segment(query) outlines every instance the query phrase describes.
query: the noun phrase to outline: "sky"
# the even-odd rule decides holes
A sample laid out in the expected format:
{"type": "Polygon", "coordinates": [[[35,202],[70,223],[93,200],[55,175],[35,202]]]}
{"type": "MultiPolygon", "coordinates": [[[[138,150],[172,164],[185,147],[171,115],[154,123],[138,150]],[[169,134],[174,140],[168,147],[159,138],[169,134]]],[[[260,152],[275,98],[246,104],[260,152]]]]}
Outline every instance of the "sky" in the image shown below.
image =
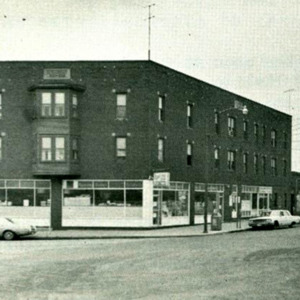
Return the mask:
{"type": "Polygon", "coordinates": [[[140,0],[0,0],[0,60],[139,60],[148,59],[148,5],[154,4],[151,8],[151,59],[157,62],[199,79],[220,87],[293,116],[292,170],[300,172],[300,0],[140,0]]]}

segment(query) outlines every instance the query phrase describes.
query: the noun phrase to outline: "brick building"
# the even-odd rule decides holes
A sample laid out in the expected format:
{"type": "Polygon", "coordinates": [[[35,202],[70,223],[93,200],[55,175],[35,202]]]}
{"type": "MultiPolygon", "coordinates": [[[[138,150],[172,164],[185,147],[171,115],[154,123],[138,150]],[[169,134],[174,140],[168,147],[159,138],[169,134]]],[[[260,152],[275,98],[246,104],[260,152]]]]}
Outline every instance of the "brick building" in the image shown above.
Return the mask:
{"type": "Polygon", "coordinates": [[[290,208],[291,144],[291,116],[201,81],[151,61],[37,61],[27,62],[0,62],[0,215],[34,220],[37,225],[50,225],[54,228],[89,226],[113,226],[148,227],[160,225],[185,225],[203,222],[205,191],[209,197],[208,210],[209,216],[213,209],[219,209],[225,221],[235,219],[239,211],[242,218],[259,214],[260,210],[275,207],[290,208]],[[168,186],[158,185],[152,181],[153,174],[161,171],[169,173],[171,182],[168,186]]]}

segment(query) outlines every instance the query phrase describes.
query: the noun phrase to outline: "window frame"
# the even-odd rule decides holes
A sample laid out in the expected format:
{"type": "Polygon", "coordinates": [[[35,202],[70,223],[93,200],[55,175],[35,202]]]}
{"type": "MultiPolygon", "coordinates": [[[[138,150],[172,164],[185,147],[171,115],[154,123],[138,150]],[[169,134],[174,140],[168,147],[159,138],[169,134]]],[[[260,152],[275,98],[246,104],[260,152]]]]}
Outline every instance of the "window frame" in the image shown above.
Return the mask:
{"type": "Polygon", "coordinates": [[[273,176],[277,176],[277,159],[274,157],[272,157],[271,160],[271,166],[272,174],[273,176]]]}
{"type": "Polygon", "coordinates": [[[66,109],[67,101],[67,96],[68,94],[64,91],[59,90],[53,91],[45,90],[40,92],[40,114],[41,118],[66,118],[67,116],[67,107],[66,109]],[[49,103],[43,103],[44,99],[44,95],[47,95],[45,94],[49,94],[49,103]],[[57,98],[59,94],[63,95],[62,99],[64,103],[58,103],[59,98],[57,98]],[[47,111],[49,112],[49,114],[45,113],[47,111]],[[47,110],[46,109],[47,107],[49,109],[47,110]]]}
{"type": "Polygon", "coordinates": [[[247,174],[248,172],[248,161],[249,157],[248,153],[243,153],[243,170],[244,174],[247,174]]]}
{"type": "Polygon", "coordinates": [[[227,153],[227,166],[229,171],[235,171],[236,169],[236,152],[232,150],[228,150],[227,153]]]}
{"type": "Polygon", "coordinates": [[[248,129],[249,125],[248,127],[248,122],[249,121],[245,120],[243,122],[243,133],[244,139],[248,139],[248,129]]]}
{"type": "Polygon", "coordinates": [[[116,94],[116,119],[119,120],[126,120],[127,118],[127,110],[128,94],[123,92],[123,93],[121,92],[116,94]],[[120,105],[120,101],[124,100],[125,100],[125,104],[120,105]],[[123,99],[120,97],[124,97],[123,99]]]}
{"type": "Polygon", "coordinates": [[[1,135],[0,137],[0,163],[2,161],[3,157],[3,139],[1,135]]]}
{"type": "Polygon", "coordinates": [[[259,172],[259,158],[258,154],[254,154],[253,159],[254,174],[258,174],[259,172]]]}
{"type": "Polygon", "coordinates": [[[39,136],[39,161],[42,163],[65,163],[67,159],[66,155],[67,143],[67,137],[64,135],[44,135],[44,134],[39,136]],[[43,148],[43,140],[46,140],[44,139],[49,139],[50,143],[49,147],[45,148],[44,146],[43,148]],[[57,143],[58,139],[63,139],[63,147],[57,148],[57,143]],[[62,151],[63,155],[61,159],[58,159],[59,151],[62,151]],[[50,153],[50,159],[46,159],[42,158],[49,155],[50,153]],[[44,152],[46,154],[44,157],[44,152]]]}
{"type": "Polygon", "coordinates": [[[193,164],[193,145],[190,141],[189,143],[188,141],[186,151],[187,162],[187,166],[192,166],[193,164]]]}
{"type": "Polygon", "coordinates": [[[216,169],[218,169],[220,166],[220,153],[219,148],[215,148],[214,151],[214,164],[216,169]]]}
{"type": "Polygon", "coordinates": [[[158,161],[163,163],[165,160],[165,139],[163,138],[158,138],[158,157],[157,155],[158,161]]]}
{"type": "Polygon", "coordinates": [[[75,162],[79,161],[79,138],[77,137],[71,137],[71,157],[72,161],[76,161],[75,162]],[[76,147],[73,146],[75,145],[76,147]]]}
{"type": "Polygon", "coordinates": [[[116,153],[116,157],[120,159],[125,159],[127,156],[127,137],[125,136],[120,136],[116,137],[115,141],[116,153]],[[123,141],[122,140],[124,141],[124,145],[120,145],[119,142],[123,141]],[[122,154],[123,152],[123,156],[122,154]],[[122,146],[124,147],[121,147],[122,146]]]}
{"type": "Polygon", "coordinates": [[[193,107],[194,105],[190,103],[188,103],[187,106],[187,128],[193,128],[193,107]]]}
{"type": "Polygon", "coordinates": [[[72,93],[71,104],[71,108],[72,114],[71,112],[72,118],[78,118],[78,95],[76,93],[72,93]],[[77,103],[74,103],[74,101],[75,99],[76,100],[75,102],[77,103]]]}
{"type": "Polygon", "coordinates": [[[272,129],[271,132],[271,144],[273,148],[274,146],[274,149],[277,145],[277,131],[274,129],[272,129]]]}
{"type": "Polygon", "coordinates": [[[258,141],[259,137],[259,124],[258,123],[254,123],[253,131],[254,135],[256,141],[258,141]]]}
{"type": "Polygon", "coordinates": [[[0,94],[0,121],[3,117],[3,99],[1,91],[0,94]]]}
{"type": "Polygon", "coordinates": [[[221,133],[220,132],[220,127],[219,122],[220,124],[220,118],[219,113],[220,112],[216,111],[214,113],[214,121],[216,135],[217,134],[221,133]]]}
{"type": "Polygon", "coordinates": [[[159,95],[158,98],[158,121],[163,122],[165,121],[165,103],[166,101],[165,96],[161,95],[159,95]]]}
{"type": "Polygon", "coordinates": [[[236,118],[231,116],[228,116],[227,121],[228,131],[228,135],[232,137],[236,136],[236,118]]]}

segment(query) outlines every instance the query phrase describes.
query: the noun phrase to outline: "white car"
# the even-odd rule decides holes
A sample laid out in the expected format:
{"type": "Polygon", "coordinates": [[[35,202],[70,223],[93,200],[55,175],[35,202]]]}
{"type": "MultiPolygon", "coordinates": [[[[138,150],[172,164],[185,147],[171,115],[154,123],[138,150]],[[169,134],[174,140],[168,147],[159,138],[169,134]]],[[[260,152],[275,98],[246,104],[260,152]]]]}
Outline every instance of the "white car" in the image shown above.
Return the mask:
{"type": "Polygon", "coordinates": [[[9,218],[0,218],[0,237],[1,237],[6,240],[12,240],[16,237],[22,236],[35,234],[37,230],[35,226],[18,223],[9,218]]]}
{"type": "Polygon", "coordinates": [[[272,210],[268,211],[265,211],[261,217],[258,217],[249,219],[249,226],[253,228],[266,227],[278,228],[281,227],[288,227],[286,226],[292,227],[295,225],[300,223],[300,216],[292,216],[288,210],[272,210]]]}

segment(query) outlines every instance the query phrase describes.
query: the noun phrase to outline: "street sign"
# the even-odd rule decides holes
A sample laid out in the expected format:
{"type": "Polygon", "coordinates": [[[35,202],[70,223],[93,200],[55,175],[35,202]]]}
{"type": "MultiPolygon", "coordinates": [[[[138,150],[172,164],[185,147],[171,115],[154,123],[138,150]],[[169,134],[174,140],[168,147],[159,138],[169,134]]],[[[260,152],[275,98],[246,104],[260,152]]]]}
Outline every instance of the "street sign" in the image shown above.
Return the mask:
{"type": "Polygon", "coordinates": [[[170,183],[170,173],[168,172],[155,172],[153,176],[154,186],[157,187],[169,187],[170,183]]]}

